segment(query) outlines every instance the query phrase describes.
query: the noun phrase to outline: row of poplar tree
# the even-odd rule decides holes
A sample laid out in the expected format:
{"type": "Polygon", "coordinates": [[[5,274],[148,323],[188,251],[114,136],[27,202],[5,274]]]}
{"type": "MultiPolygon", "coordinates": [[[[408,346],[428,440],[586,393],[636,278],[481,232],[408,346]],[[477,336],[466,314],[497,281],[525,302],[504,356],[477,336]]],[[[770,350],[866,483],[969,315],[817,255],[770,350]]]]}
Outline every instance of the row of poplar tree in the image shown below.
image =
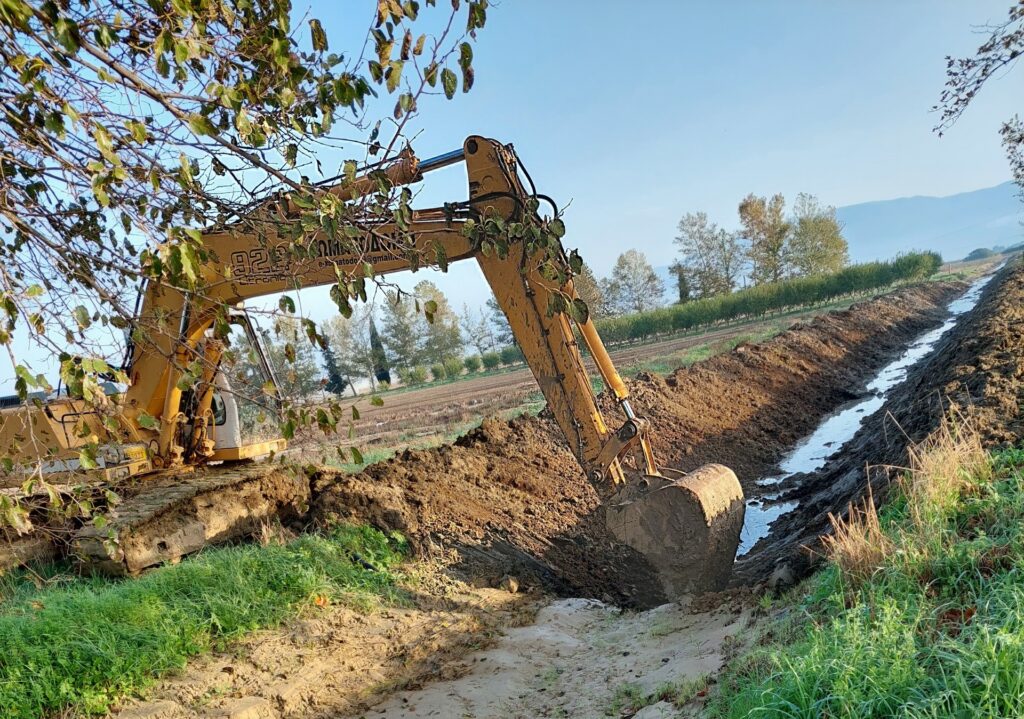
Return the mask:
{"type": "MultiPolygon", "coordinates": [[[[326,345],[318,348],[305,339],[299,322],[289,317],[277,318],[277,332],[264,334],[264,344],[285,396],[304,397],[323,390],[334,394],[355,393],[355,385],[375,387],[379,382],[415,384],[522,361],[508,322],[493,297],[480,312],[464,305],[461,312],[455,311],[442,291],[432,281],[420,281],[409,294],[389,290],[381,303],[357,305],[349,319],[337,314],[320,324],[326,345]],[[428,321],[422,308],[432,301],[432,321],[428,321]],[[285,346],[295,359],[285,357],[285,346]]],[[[644,311],[664,304],[664,284],[641,252],[631,249],[620,256],[609,278],[598,280],[587,265],[578,281],[579,292],[597,317],[644,311]]]]}

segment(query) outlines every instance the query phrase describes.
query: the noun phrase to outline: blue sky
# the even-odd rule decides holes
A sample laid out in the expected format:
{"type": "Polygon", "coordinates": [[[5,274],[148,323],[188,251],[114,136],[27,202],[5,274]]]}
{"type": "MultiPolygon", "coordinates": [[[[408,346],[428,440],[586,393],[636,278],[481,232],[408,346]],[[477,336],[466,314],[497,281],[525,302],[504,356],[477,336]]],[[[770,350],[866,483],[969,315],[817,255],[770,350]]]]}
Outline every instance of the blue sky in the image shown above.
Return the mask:
{"type": "MultiPolygon", "coordinates": [[[[956,127],[942,139],[931,132],[937,116],[930,111],[944,84],[945,55],[970,55],[982,40],[977,27],[1006,17],[1010,0],[773,0],[613,2],[609,0],[502,0],[493,4],[475,50],[476,86],[450,103],[438,98],[422,103],[415,149],[422,158],[459,147],[467,134],[479,133],[514,143],[540,189],[566,206],[567,246],[577,247],[599,275],[607,273],[619,253],[633,246],[644,251],[655,266],[671,263],[676,223],[684,212],[703,210],[724,226],[735,226],[736,204],[747,194],[810,192],[834,206],[911,195],[944,195],[995,185],[1010,178],[997,134],[1002,121],[1023,109],[1024,69],[991,83],[956,127]]],[[[374,10],[373,0],[295,0],[295,12],[320,17],[335,50],[359,46],[374,10]]],[[[401,279],[405,286],[427,276],[446,290],[454,306],[480,307],[490,293],[474,263],[460,263],[446,277],[432,271],[401,279]]],[[[432,175],[419,196],[423,205],[466,197],[465,177],[457,166],[432,175]]],[[[300,309],[319,321],[334,311],[325,288],[302,291],[300,309]]],[[[38,357],[36,368],[56,374],[38,357]]]]}
{"type": "MultiPolygon", "coordinates": [[[[656,266],[673,261],[675,227],[683,212],[702,210],[723,225],[734,226],[738,201],[748,193],[811,193],[836,206],[910,195],[945,195],[998,184],[1010,178],[998,136],[999,123],[1021,110],[1024,71],[1015,72],[990,84],[955,128],[941,139],[931,131],[937,116],[930,111],[943,87],[946,55],[970,55],[983,39],[978,27],[1006,17],[1008,0],[932,1],[894,0],[736,0],[729,2],[612,2],[608,0],[503,0],[491,8],[475,49],[476,85],[469,94],[423,103],[415,149],[422,158],[458,147],[466,134],[479,133],[514,143],[541,191],[566,204],[567,246],[578,248],[600,276],[609,270],[620,251],[638,246],[656,266]]],[[[310,14],[320,18],[331,37],[345,38],[345,30],[365,26],[365,1],[313,2],[310,14]]],[[[456,304],[479,305],[488,292],[475,266],[454,267],[450,279],[432,275],[456,304]]],[[[430,179],[420,198],[428,203],[465,197],[464,177],[456,167],[430,179]]]]}

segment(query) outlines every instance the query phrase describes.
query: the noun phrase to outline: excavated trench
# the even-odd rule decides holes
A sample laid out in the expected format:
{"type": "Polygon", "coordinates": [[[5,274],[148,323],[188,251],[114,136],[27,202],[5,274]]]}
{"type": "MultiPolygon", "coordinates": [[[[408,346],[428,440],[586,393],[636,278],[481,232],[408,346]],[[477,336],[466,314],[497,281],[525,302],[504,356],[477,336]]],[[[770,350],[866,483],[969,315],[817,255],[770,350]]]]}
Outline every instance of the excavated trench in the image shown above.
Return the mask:
{"type": "MultiPolygon", "coordinates": [[[[407,535],[421,556],[447,557],[454,572],[481,585],[497,586],[510,574],[522,585],[535,586],[562,596],[589,597],[624,606],[647,607],[665,602],[643,557],[608,538],[596,493],[583,477],[552,420],[544,415],[509,422],[490,420],[449,447],[409,452],[352,476],[319,469],[312,478],[312,517],[362,521],[407,535]]],[[[725,463],[735,470],[748,497],[757,500],[780,490],[757,483],[774,472],[784,455],[824,419],[868,391],[867,384],[877,372],[898,357],[915,338],[942,325],[949,316],[948,304],[966,290],[965,283],[929,283],[905,288],[797,326],[762,344],[747,345],[663,377],[644,374],[629,383],[635,407],[652,421],[656,454],[664,465],[690,470],[709,462],[725,463]]],[[[746,575],[754,582],[766,578],[778,562],[773,561],[767,572],[746,575]]],[[[611,398],[602,397],[608,411],[615,411],[611,398]]]]}
{"type": "Polygon", "coordinates": [[[909,372],[932,353],[944,336],[956,326],[962,315],[977,307],[983,292],[995,277],[994,273],[982,277],[973,282],[964,294],[947,305],[950,315],[943,324],[918,336],[899,357],[885,366],[867,383],[863,397],[853,401],[822,421],[813,432],[798,443],[778,465],[778,473],[758,479],[757,486],[765,489],[760,496],[749,499],[738,554],[741,558],[752,550],[758,542],[769,535],[774,521],[799,506],[799,500],[782,497],[794,494],[783,489],[793,487],[794,477],[822,471],[833,456],[840,454],[861,427],[880,410],[895,388],[906,380],[909,372]]]}
{"type": "Polygon", "coordinates": [[[961,316],[944,326],[940,337],[922,337],[908,352],[930,343],[934,344],[918,361],[907,369],[905,378],[879,397],[867,397],[868,404],[848,438],[827,457],[819,457],[809,471],[791,471],[778,476],[763,489],[771,496],[765,503],[768,508],[783,508],[770,528],[736,564],[733,583],[744,586],[771,578],[787,582],[806,574],[821,555],[816,551],[819,537],[830,529],[829,512],[842,516],[850,504],[864,500],[869,484],[875,500],[883,500],[894,477],[909,465],[908,447],[925,439],[950,413],[979,433],[986,447],[1006,447],[1019,444],[1024,433],[1024,264],[1014,259],[987,282],[976,283],[976,297],[964,295],[961,316]]]}

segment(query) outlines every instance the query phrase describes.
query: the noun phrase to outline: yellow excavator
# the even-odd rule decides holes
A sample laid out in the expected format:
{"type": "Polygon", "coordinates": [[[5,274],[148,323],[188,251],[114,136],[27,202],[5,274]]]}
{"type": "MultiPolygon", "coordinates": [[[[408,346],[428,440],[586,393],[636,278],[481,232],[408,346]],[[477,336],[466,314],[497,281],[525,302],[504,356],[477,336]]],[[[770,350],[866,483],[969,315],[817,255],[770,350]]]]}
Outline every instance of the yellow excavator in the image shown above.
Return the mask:
{"type": "MultiPolygon", "coordinates": [[[[565,313],[549,313],[549,298],[554,292],[570,300],[577,297],[571,281],[557,287],[540,272],[541,257],[526,256],[525,242],[511,242],[507,254],[485,253],[464,231],[467,223],[485,217],[520,220],[537,196],[512,147],[481,136],[470,136],[460,149],[422,162],[409,154],[375,172],[384,172],[392,187],[416,183],[431,171],[464,161],[468,176],[469,200],[430,209],[414,210],[406,228],[382,223],[341,244],[324,237],[314,242],[308,256],[296,257],[285,238],[258,236],[242,224],[206,233],[203,239],[212,259],[202,267],[202,297],[152,282],[143,292],[137,321],[152,341],[132,345],[126,365],[127,389],[105,400],[115,404],[121,430],[114,431],[80,398],[60,396],[45,403],[3,410],[0,449],[17,452],[26,464],[45,456],[41,471],[56,475],[86,470],[79,466],[79,449],[98,438],[100,449],[86,474],[113,483],[144,475],[156,475],[185,487],[196,478],[286,449],[283,437],[249,444],[242,442],[237,405],[221,369],[225,346],[212,330],[224,306],[240,308],[249,299],[299,288],[337,283],[340,277],[363,275],[366,262],[376,276],[410,269],[408,242],[423,256],[477,260],[547,401],[547,405],[589,481],[598,489],[610,534],[642,554],[657,571],[666,596],[722,587],[729,576],[743,521],[744,499],[737,477],[726,466],[708,465],[686,474],[657,466],[649,437],[650,424],[631,407],[628,389],[615,369],[590,318],[578,322],[565,313]],[[610,426],[601,412],[574,331],[574,326],[623,414],[620,425],[610,426]],[[181,375],[190,367],[200,374],[190,390],[182,390],[181,375]],[[188,470],[210,464],[206,474],[188,470]]],[[[351,202],[378,190],[378,179],[366,172],[347,184],[322,190],[351,202]]],[[[232,311],[227,321],[241,325],[255,347],[260,344],[244,311],[232,311]]],[[[269,378],[274,371],[260,354],[260,363],[269,378]]],[[[297,216],[298,207],[278,208],[297,216]]],[[[207,526],[201,539],[212,537],[207,526]]]]}

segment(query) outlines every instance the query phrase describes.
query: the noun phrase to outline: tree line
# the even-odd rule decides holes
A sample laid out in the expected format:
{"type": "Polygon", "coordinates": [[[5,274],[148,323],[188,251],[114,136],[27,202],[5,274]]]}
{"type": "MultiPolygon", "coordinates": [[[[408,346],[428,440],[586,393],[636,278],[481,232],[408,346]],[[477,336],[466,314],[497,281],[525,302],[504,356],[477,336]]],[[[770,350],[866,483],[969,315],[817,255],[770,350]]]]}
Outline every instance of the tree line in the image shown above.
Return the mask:
{"type": "Polygon", "coordinates": [[[788,214],[782,194],[765,197],[750,194],[738,204],[739,227],[731,230],[717,226],[704,212],[686,213],[680,221],[675,241],[680,253],[671,270],[677,279],[678,301],[682,302],[728,294],[743,286],[756,286],[794,278],[836,273],[848,264],[848,245],[834,207],[822,205],[815,196],[800,192],[788,214]]]}
{"type": "Polygon", "coordinates": [[[935,273],[942,264],[942,257],[936,252],[908,253],[889,261],[850,265],[835,273],[800,276],[776,282],[762,283],[732,292],[713,295],[637,314],[599,318],[595,324],[605,342],[610,344],[642,340],[659,335],[685,331],[716,323],[742,318],[756,317],[796,307],[814,305],[890,286],[898,283],[924,279],[935,273]]]}
{"type": "MultiPolygon", "coordinates": [[[[730,230],[713,223],[704,212],[686,213],[680,221],[675,242],[680,254],[669,269],[676,279],[677,302],[682,303],[729,294],[740,288],[778,282],[788,279],[835,273],[848,264],[848,247],[834,207],[824,205],[813,195],[800,193],[787,214],[783,195],[777,194],[771,197],[747,196],[738,205],[739,228],[730,230]]],[[[595,318],[608,318],[647,312],[663,306],[666,288],[663,281],[641,251],[632,249],[619,255],[609,277],[598,279],[586,263],[575,280],[576,290],[595,318]]]]}
{"type": "MultiPolygon", "coordinates": [[[[833,206],[823,206],[815,196],[801,192],[788,213],[782,194],[762,198],[751,193],[738,204],[739,228],[731,230],[718,226],[703,212],[686,213],[679,222],[675,241],[680,254],[670,269],[677,279],[677,302],[665,307],[665,283],[641,251],[632,248],[619,255],[608,277],[599,278],[585,262],[575,279],[575,286],[607,343],[629,342],[747,316],[758,316],[785,308],[817,303],[931,275],[942,260],[934,253],[912,253],[891,261],[848,266],[848,247],[833,206]]],[[[294,358],[285,356],[280,346],[270,343],[269,353],[284,394],[298,398],[322,391],[340,395],[365,382],[374,390],[379,384],[417,385],[522,362],[523,358],[505,316],[492,297],[481,311],[464,305],[460,314],[452,307],[444,293],[431,281],[420,281],[410,293],[394,288],[387,291],[379,307],[357,304],[350,316],[335,315],[322,324],[324,343],[319,347],[307,342],[286,343],[294,358]]],[[[287,318],[278,319],[277,334],[299,338],[298,323],[287,318]]]]}

